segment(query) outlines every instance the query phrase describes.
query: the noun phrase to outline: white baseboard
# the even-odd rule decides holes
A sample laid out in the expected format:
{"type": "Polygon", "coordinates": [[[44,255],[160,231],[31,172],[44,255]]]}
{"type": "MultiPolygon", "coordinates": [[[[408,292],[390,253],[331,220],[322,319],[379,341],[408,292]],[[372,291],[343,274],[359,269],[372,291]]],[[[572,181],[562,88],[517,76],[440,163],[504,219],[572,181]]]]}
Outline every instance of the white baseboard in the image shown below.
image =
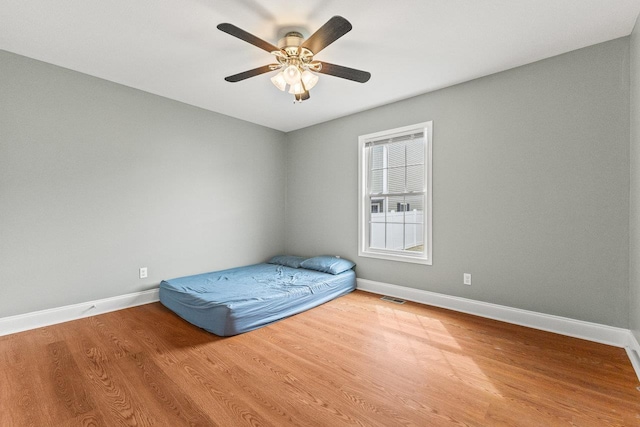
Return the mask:
{"type": "Polygon", "coordinates": [[[628,347],[630,331],[626,329],[614,327],[557,316],[499,305],[458,297],[363,279],[357,279],[357,288],[364,291],[396,297],[425,304],[453,310],[483,317],[556,333],[623,348],[628,347]]]}
{"type": "Polygon", "coordinates": [[[629,344],[626,348],[627,354],[630,360],[639,379],[640,379],[640,345],[637,340],[633,333],[629,330],[629,344]]]}
{"type": "Polygon", "coordinates": [[[0,336],[65,322],[127,308],[159,301],[159,289],[152,289],[150,290],[87,302],[8,317],[0,318],[0,336]]]}

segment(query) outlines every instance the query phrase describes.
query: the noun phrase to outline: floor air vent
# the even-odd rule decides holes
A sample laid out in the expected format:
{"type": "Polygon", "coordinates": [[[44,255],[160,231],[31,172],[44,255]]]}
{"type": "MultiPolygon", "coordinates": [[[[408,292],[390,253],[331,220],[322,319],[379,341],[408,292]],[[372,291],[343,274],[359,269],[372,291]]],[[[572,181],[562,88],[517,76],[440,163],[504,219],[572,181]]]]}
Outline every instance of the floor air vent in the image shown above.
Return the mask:
{"type": "Polygon", "coordinates": [[[394,303],[397,304],[404,304],[405,302],[406,301],[398,298],[387,296],[383,296],[381,299],[381,300],[394,303]]]}

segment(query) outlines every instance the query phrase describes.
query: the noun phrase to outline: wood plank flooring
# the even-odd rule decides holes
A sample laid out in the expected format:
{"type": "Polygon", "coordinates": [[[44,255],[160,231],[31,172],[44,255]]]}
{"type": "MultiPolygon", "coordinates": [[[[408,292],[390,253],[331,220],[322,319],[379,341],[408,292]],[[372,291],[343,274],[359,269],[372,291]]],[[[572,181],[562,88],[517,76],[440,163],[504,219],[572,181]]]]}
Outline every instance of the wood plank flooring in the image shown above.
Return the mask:
{"type": "Polygon", "coordinates": [[[157,303],[16,334],[0,337],[0,426],[451,426],[640,426],[640,393],[637,379],[624,350],[413,303],[398,305],[381,301],[377,295],[358,291],[257,331],[222,339],[188,324],[157,303]]]}

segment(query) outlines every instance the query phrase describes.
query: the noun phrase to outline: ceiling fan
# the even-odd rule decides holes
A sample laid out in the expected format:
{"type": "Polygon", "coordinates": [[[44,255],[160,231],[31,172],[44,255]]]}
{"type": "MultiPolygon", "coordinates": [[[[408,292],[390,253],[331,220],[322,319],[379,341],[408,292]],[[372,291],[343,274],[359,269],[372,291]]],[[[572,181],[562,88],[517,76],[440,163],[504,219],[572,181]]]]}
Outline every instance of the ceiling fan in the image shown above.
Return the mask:
{"type": "Polygon", "coordinates": [[[321,73],[362,83],[367,82],[372,75],[368,72],[316,60],[315,55],[352,29],[352,25],[344,18],[340,16],[334,16],[306,40],[300,31],[287,31],[275,46],[229,23],[222,23],[217,26],[218,29],[266,51],[275,56],[277,63],[267,65],[226,77],[227,82],[237,82],[272,71],[280,71],[271,78],[272,83],[281,91],[285,91],[287,83],[290,87],[289,92],[294,95],[295,101],[301,102],[310,98],[309,90],[315,86],[319,78],[315,73],[321,73]]]}

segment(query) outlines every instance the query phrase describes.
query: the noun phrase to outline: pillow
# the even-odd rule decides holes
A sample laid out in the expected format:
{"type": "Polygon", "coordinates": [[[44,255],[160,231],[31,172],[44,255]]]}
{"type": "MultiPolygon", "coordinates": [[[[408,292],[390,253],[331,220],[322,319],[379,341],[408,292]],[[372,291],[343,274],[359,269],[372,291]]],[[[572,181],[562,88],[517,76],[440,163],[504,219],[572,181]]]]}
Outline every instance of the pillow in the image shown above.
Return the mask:
{"type": "Polygon", "coordinates": [[[288,255],[278,255],[271,258],[267,263],[272,264],[281,265],[293,268],[299,268],[301,263],[307,259],[304,257],[288,255]]]}
{"type": "Polygon", "coordinates": [[[300,265],[300,267],[336,275],[351,269],[355,266],[355,263],[345,259],[334,256],[318,256],[304,260],[300,265]]]}

